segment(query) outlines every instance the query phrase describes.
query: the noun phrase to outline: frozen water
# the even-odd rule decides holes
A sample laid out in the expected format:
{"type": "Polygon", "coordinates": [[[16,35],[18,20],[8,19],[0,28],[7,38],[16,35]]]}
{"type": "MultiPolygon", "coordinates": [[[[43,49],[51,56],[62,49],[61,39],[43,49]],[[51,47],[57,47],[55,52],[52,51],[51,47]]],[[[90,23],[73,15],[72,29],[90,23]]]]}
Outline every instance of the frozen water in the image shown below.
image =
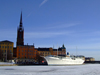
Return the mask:
{"type": "Polygon", "coordinates": [[[0,66],[0,75],[100,75],[100,64],[87,64],[83,65],[71,66],[0,66]]]}

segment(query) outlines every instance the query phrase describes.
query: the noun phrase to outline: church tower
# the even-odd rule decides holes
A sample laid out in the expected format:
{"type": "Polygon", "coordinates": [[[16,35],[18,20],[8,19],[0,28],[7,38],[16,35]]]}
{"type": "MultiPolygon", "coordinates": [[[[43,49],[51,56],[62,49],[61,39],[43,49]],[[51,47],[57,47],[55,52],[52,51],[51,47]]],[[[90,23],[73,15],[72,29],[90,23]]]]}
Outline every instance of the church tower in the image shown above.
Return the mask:
{"type": "Polygon", "coordinates": [[[24,45],[24,29],[22,25],[23,25],[22,22],[22,13],[21,11],[20,21],[19,28],[18,26],[17,33],[17,39],[16,46],[20,45],[24,45]]]}

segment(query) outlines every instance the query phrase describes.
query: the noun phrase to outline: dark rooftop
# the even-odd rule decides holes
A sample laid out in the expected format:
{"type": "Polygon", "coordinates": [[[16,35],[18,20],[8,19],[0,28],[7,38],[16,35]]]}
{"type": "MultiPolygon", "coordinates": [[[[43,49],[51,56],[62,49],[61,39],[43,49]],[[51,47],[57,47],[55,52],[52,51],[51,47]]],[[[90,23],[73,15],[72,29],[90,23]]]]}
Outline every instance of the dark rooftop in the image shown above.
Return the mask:
{"type": "Polygon", "coordinates": [[[26,46],[30,47],[34,47],[34,45],[19,45],[17,46],[24,47],[28,47],[26,46]]]}
{"type": "Polygon", "coordinates": [[[38,48],[38,51],[49,51],[49,48],[38,48]]]}
{"type": "Polygon", "coordinates": [[[0,41],[1,42],[6,42],[13,43],[13,42],[6,40],[2,41],[0,41]]]}
{"type": "MultiPolygon", "coordinates": [[[[58,51],[62,51],[62,49],[60,48],[58,48],[58,51]]],[[[57,49],[53,49],[53,51],[57,51],[57,49]]]]}

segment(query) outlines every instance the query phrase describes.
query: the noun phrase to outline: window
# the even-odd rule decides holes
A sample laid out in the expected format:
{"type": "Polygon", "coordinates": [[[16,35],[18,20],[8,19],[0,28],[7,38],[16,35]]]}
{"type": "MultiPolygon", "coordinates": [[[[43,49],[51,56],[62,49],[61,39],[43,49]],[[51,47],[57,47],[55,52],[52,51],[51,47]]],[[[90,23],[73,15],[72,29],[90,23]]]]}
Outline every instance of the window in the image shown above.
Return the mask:
{"type": "Polygon", "coordinates": [[[19,51],[20,53],[20,50],[19,51]]]}
{"type": "Polygon", "coordinates": [[[26,50],[25,51],[26,53],[26,50]]]}
{"type": "Polygon", "coordinates": [[[26,53],[25,54],[26,56],[26,53]]]}
{"type": "Polygon", "coordinates": [[[5,51],[6,53],[6,50],[5,51]]]}
{"type": "Polygon", "coordinates": [[[8,47],[9,49],[9,46],[8,47]]]}
{"type": "Polygon", "coordinates": [[[23,53],[22,54],[23,56],[23,53]]]}
{"type": "Polygon", "coordinates": [[[20,53],[19,54],[20,56],[20,53]]]}
{"type": "Polygon", "coordinates": [[[23,50],[22,51],[23,53],[23,50]]]}
{"type": "Polygon", "coordinates": [[[4,48],[4,46],[1,47],[4,48]]]}
{"type": "Polygon", "coordinates": [[[1,49],[1,45],[0,47],[1,49]]]}
{"type": "Polygon", "coordinates": [[[6,46],[5,47],[6,49],[6,46]]]}

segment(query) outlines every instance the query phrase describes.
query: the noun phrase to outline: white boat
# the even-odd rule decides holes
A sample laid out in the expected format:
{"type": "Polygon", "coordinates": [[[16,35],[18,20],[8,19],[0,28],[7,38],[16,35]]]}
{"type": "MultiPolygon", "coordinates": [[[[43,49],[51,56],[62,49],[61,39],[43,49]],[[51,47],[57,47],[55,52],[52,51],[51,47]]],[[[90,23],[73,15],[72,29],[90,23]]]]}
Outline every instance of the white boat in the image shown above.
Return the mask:
{"type": "Polygon", "coordinates": [[[81,57],[75,56],[77,57],[73,56],[68,56],[70,57],[66,56],[68,57],[58,56],[50,55],[45,57],[43,58],[45,58],[48,65],[79,65],[84,63],[84,61],[83,57],[81,57]]]}

